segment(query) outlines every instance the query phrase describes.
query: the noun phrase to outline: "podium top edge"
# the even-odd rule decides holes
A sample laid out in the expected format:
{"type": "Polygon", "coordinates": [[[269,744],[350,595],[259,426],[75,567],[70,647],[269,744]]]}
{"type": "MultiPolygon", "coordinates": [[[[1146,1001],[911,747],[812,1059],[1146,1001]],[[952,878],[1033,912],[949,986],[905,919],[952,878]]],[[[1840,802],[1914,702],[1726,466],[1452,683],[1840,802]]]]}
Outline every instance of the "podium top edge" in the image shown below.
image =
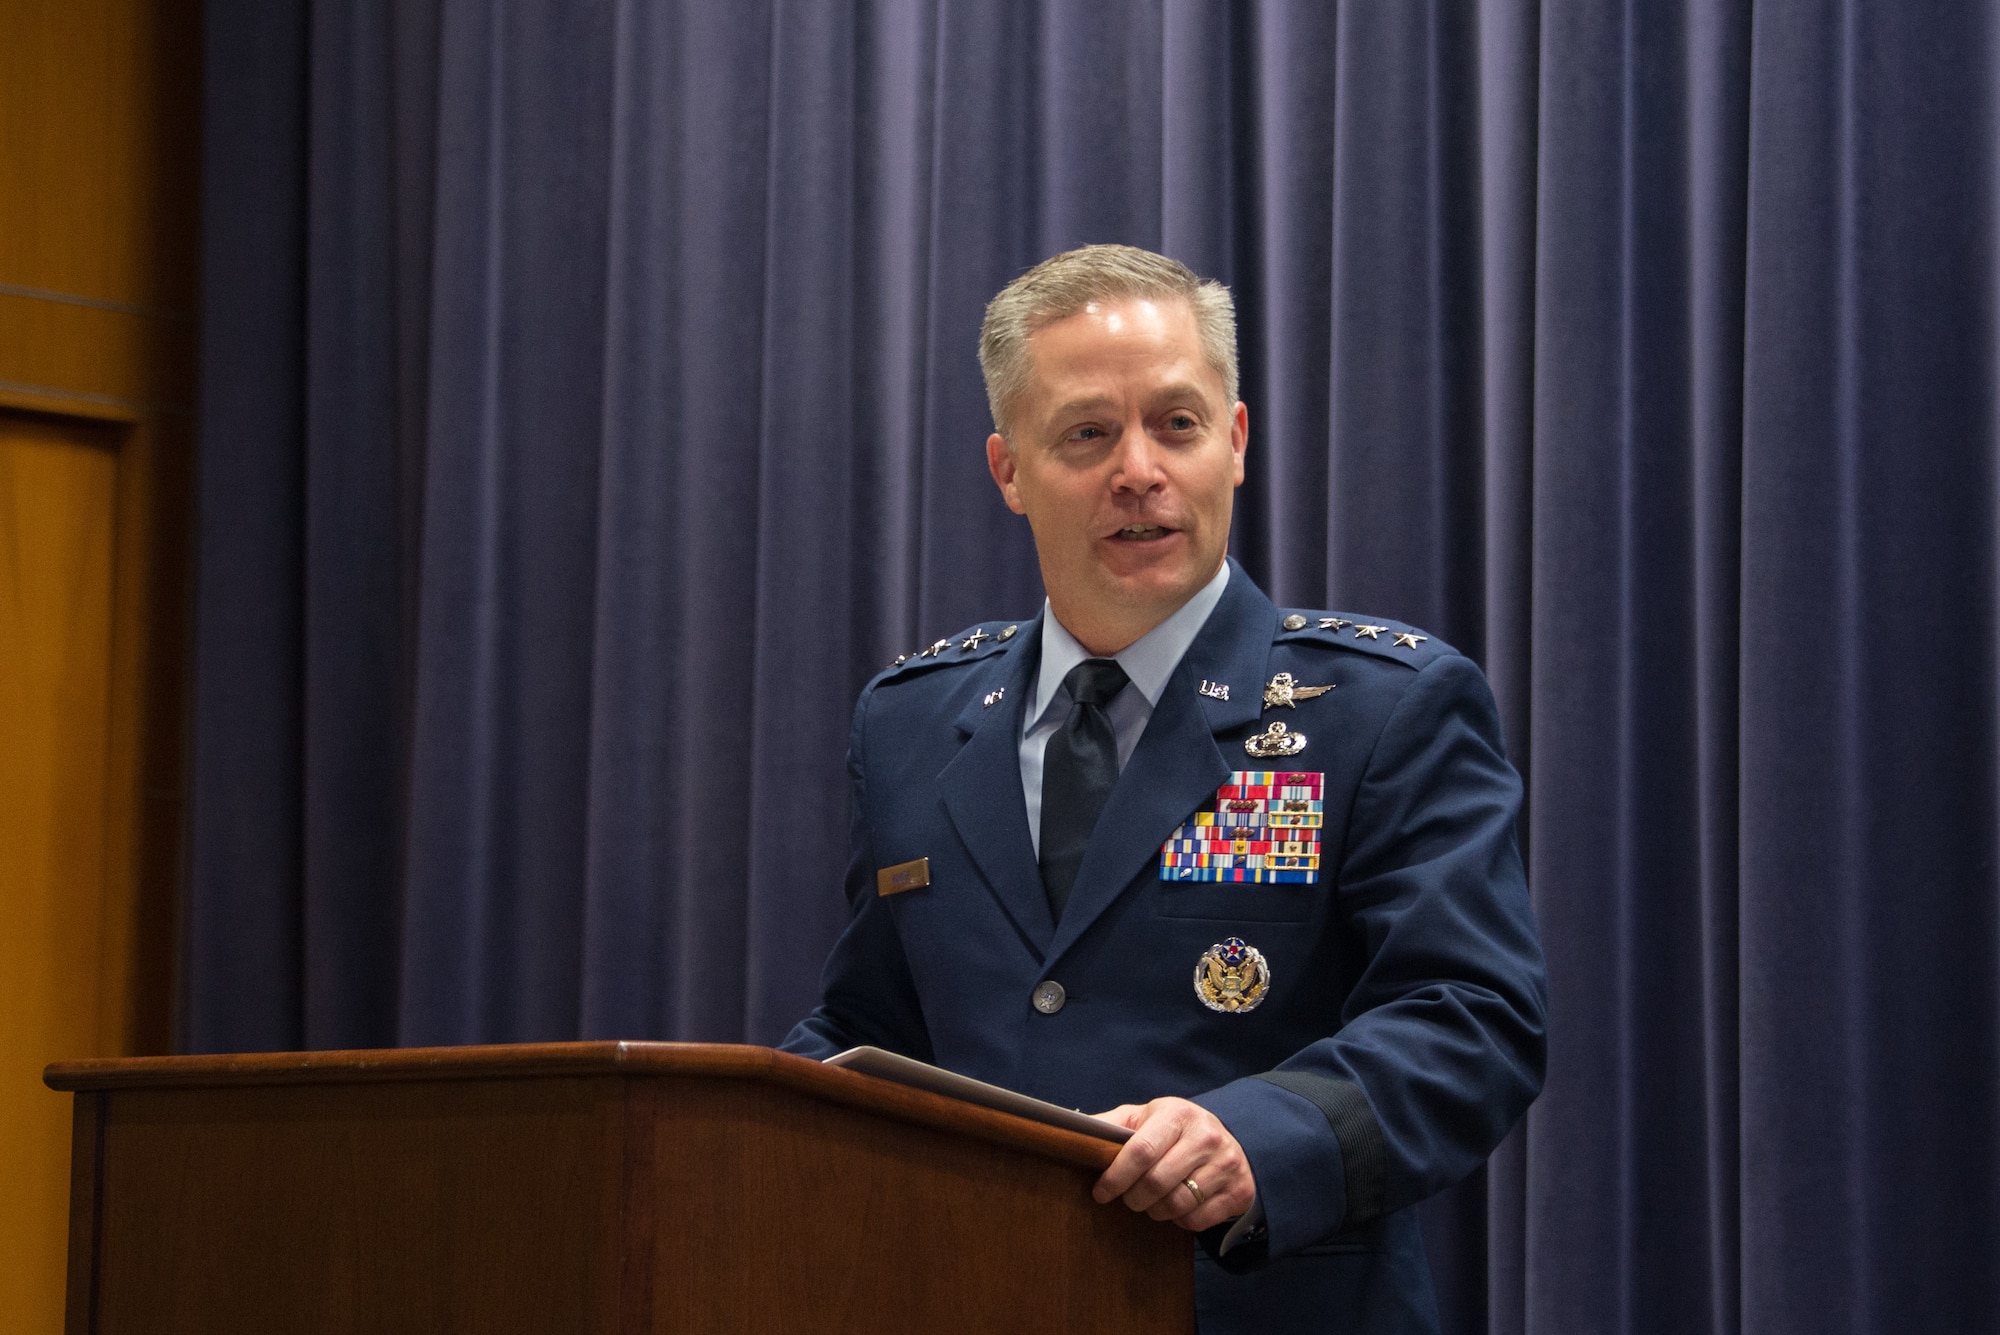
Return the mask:
{"type": "Polygon", "coordinates": [[[44,1083],[54,1090],[80,1092],[152,1086],[198,1086],[493,1078],[547,1076],[625,1075],[649,1073],[753,1077],[791,1066],[818,1068],[821,1063],[754,1045],[605,1040],[599,1041],[106,1058],[53,1063],[45,1068],[44,1083]]]}
{"type": "Polygon", "coordinates": [[[900,1120],[952,1131],[1097,1171],[1108,1165],[1118,1150],[1111,1142],[955,1099],[948,1096],[760,1046],[646,1041],[586,1041],[555,1043],[114,1058],[54,1063],[45,1068],[44,1083],[55,1090],[82,1094],[338,1084],[514,1080],[528,1078],[711,1078],[744,1080],[785,1086],[805,1095],[900,1120]]]}

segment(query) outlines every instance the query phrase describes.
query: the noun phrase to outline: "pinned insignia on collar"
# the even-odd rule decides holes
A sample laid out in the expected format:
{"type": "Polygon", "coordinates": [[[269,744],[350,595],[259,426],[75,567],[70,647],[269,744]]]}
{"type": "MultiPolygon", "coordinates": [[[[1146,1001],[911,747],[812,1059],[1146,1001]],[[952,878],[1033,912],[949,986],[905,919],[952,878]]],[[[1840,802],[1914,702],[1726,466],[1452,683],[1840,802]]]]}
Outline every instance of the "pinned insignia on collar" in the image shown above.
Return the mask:
{"type": "Polygon", "coordinates": [[[900,666],[909,660],[911,655],[906,653],[897,656],[889,666],[892,668],[900,666]]]}
{"type": "Polygon", "coordinates": [[[983,707],[989,708],[1002,700],[1004,696],[1004,687],[988,692],[983,698],[983,707]]]}
{"type": "Polygon", "coordinates": [[[1429,637],[1409,632],[1395,634],[1394,639],[1394,645],[1415,650],[1420,642],[1427,640],[1429,637]]]}
{"type": "Polygon", "coordinates": [[[1290,732],[1284,722],[1272,722],[1265,732],[1248,738],[1244,744],[1247,753],[1256,758],[1287,757],[1297,755],[1305,749],[1308,739],[1304,733],[1290,732]]]}
{"type": "Polygon", "coordinates": [[[1331,616],[1319,618],[1319,628],[1325,630],[1338,630],[1352,624],[1348,620],[1331,616]]]}
{"type": "Polygon", "coordinates": [[[978,647],[982,642],[993,637],[988,634],[981,628],[975,628],[973,633],[962,641],[960,645],[961,651],[969,651],[978,647]]]}
{"type": "Polygon", "coordinates": [[[1000,632],[996,638],[1000,641],[1004,642],[1014,637],[1018,630],[1018,625],[1009,625],[1000,632]]]}
{"type": "Polygon", "coordinates": [[[1389,628],[1385,626],[1364,624],[1355,627],[1355,638],[1379,639],[1379,633],[1389,628]]]}
{"type": "Polygon", "coordinates": [[[1336,688],[1331,684],[1320,686],[1298,686],[1289,672],[1276,673],[1263,692],[1263,703],[1266,708],[1285,707],[1296,708],[1296,701],[1315,698],[1336,688]]]}
{"type": "Polygon", "coordinates": [[[1201,696],[1222,701],[1228,701],[1230,688],[1227,684],[1217,683],[1203,679],[1198,687],[1198,691],[1201,696]]]}
{"type": "Polygon", "coordinates": [[[950,646],[951,641],[947,639],[941,639],[919,653],[917,657],[933,657],[937,656],[950,646]]]}
{"type": "Polygon", "coordinates": [[[1254,1010],[1265,999],[1270,983],[1270,969],[1262,953],[1239,938],[1231,937],[1211,946],[1200,958],[1195,968],[1193,980],[1196,994],[1205,1006],[1216,1012],[1235,1014],[1254,1010]]]}
{"type": "Polygon", "coordinates": [[[1308,623],[1304,616],[1294,613],[1285,617],[1281,623],[1284,630],[1289,631],[1295,631],[1305,628],[1308,623]]]}

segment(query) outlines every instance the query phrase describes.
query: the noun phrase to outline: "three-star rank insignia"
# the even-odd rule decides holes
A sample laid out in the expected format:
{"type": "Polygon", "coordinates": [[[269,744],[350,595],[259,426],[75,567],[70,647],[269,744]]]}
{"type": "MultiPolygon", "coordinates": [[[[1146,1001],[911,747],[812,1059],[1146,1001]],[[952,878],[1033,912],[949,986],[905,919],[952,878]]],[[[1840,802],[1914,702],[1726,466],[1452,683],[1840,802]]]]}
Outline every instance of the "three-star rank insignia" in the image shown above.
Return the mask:
{"type": "Polygon", "coordinates": [[[1225,1014],[1239,1014],[1255,1009],[1266,998],[1271,980],[1270,968],[1262,953],[1239,938],[1231,937],[1210,947],[1196,964],[1193,981],[1197,996],[1208,1009],[1225,1014]]]}
{"type": "Polygon", "coordinates": [[[1285,723],[1273,721],[1264,732],[1246,739],[1244,746],[1247,753],[1254,758],[1267,759],[1295,756],[1304,750],[1308,742],[1306,734],[1289,731],[1285,723]]]}
{"type": "Polygon", "coordinates": [[[1314,686],[1299,686],[1289,672],[1278,672],[1270,681],[1263,692],[1263,703],[1266,708],[1285,707],[1296,708],[1296,701],[1315,698],[1334,689],[1334,685],[1314,686]]]}

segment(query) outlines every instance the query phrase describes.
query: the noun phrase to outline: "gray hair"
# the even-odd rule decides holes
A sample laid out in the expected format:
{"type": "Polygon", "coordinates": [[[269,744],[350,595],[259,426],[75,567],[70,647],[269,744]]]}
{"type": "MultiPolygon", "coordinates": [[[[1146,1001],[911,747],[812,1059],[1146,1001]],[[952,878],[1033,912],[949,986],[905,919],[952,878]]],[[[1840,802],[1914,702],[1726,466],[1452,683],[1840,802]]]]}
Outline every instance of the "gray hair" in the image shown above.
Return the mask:
{"type": "Polygon", "coordinates": [[[981,332],[979,357],[996,432],[1008,435],[1008,409],[1027,387],[1033,371],[1027,347],[1033,333],[1084,310],[1090,303],[1141,298],[1183,300],[1193,314],[1205,360],[1222,379],[1226,403],[1233,406],[1238,396],[1237,344],[1234,305],[1229,289],[1215,280],[1205,280],[1176,260],[1139,248],[1114,243],[1080,247],[1048,258],[1011,281],[987,306],[981,332]]]}

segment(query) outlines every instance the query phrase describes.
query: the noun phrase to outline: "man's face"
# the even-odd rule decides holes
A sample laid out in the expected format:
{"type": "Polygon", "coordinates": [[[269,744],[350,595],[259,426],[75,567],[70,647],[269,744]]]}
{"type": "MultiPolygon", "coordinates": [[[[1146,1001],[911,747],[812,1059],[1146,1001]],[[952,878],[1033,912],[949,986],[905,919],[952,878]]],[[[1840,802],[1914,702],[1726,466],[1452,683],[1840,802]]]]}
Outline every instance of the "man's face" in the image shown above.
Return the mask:
{"type": "Polygon", "coordinates": [[[1243,482],[1248,410],[1225,401],[1221,376],[1204,360],[1193,312],[1180,300],[1131,299],[1093,305],[1034,334],[1027,345],[1034,375],[1009,414],[1013,446],[997,433],[987,440],[989,467],[1009,507],[1029,519],[1052,609],[1063,624],[1096,654],[1114,654],[1168,617],[1214,576],[1225,556],[1235,488],[1243,482]]]}

